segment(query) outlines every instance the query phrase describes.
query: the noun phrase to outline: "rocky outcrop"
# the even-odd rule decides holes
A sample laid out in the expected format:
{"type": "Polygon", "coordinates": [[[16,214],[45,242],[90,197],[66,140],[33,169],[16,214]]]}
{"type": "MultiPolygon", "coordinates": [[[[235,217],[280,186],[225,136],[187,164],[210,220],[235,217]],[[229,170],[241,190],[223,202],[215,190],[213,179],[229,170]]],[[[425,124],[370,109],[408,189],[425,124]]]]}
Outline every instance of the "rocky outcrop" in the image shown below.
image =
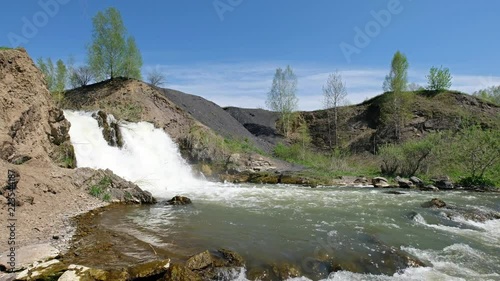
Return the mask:
{"type": "Polygon", "coordinates": [[[104,139],[106,140],[109,146],[118,147],[120,148],[123,147],[123,140],[119,126],[117,120],[111,115],[106,114],[104,111],[99,110],[98,112],[92,114],[92,117],[98,121],[98,124],[102,131],[104,139]]]}
{"type": "Polygon", "coordinates": [[[152,204],[156,203],[156,199],[152,196],[150,192],[144,191],[135,184],[131,182],[127,181],[116,175],[110,169],[102,170],[96,170],[88,168],[80,168],[75,171],[73,178],[73,182],[77,187],[81,187],[87,189],[87,192],[91,193],[92,195],[110,202],[120,203],[143,204],[152,204]]]}
{"type": "Polygon", "coordinates": [[[23,49],[7,50],[0,51],[0,97],[1,105],[0,118],[1,122],[0,127],[0,158],[12,164],[21,165],[35,158],[40,159],[51,160],[64,167],[68,166],[66,162],[75,162],[68,134],[70,125],[60,109],[56,107],[47,88],[43,76],[23,49]]]}

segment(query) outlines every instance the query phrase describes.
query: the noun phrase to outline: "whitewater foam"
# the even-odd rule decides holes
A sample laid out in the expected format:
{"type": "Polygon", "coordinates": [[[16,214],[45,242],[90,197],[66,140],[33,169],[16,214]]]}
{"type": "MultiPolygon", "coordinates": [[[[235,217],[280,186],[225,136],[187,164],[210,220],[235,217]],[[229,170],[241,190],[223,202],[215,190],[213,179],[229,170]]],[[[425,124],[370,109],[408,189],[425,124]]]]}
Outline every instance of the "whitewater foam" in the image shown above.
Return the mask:
{"type": "Polygon", "coordinates": [[[75,151],[78,167],[86,167],[98,169],[110,169],[116,174],[134,183],[158,197],[165,197],[174,195],[185,188],[202,185],[202,182],[194,177],[190,168],[181,157],[176,145],[163,130],[155,128],[152,124],[145,122],[133,123],[120,121],[119,126],[124,142],[123,148],[109,146],[102,136],[102,130],[90,112],[64,111],[66,118],[71,122],[70,135],[75,151]]]}

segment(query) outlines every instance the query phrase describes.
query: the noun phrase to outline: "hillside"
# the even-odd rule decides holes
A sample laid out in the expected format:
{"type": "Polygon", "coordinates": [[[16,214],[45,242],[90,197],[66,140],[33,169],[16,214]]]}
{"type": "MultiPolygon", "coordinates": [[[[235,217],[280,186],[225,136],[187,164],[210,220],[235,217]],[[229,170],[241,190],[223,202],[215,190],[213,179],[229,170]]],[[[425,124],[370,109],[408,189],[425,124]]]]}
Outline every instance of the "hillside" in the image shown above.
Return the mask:
{"type": "MultiPolygon", "coordinates": [[[[402,141],[424,137],[427,133],[451,129],[458,129],[466,123],[478,123],[484,128],[500,128],[500,107],[494,104],[486,102],[476,97],[458,92],[451,91],[438,93],[423,91],[414,93],[414,99],[411,105],[411,114],[402,130],[402,141]]],[[[395,142],[394,131],[384,125],[381,114],[381,107],[384,102],[384,95],[380,95],[358,105],[349,106],[340,108],[339,115],[340,122],[339,127],[339,135],[344,146],[357,153],[365,151],[373,152],[382,144],[395,142]]],[[[328,150],[328,125],[327,112],[323,110],[308,112],[301,112],[308,124],[312,138],[313,145],[322,150],[328,150]]]]}

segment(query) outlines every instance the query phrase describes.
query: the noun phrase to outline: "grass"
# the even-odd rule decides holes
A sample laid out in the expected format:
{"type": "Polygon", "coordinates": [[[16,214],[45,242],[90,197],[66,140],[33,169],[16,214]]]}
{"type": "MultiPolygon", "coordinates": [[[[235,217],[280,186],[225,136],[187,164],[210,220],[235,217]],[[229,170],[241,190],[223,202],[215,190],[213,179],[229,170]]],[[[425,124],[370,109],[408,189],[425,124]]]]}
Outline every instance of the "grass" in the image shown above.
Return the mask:
{"type": "Polygon", "coordinates": [[[105,176],[96,184],[90,187],[89,194],[97,198],[99,198],[103,200],[108,202],[111,200],[111,196],[109,192],[105,192],[106,189],[109,188],[112,183],[111,177],[105,176]]]}
{"type": "Polygon", "coordinates": [[[279,143],[274,150],[274,156],[286,161],[304,166],[308,169],[306,173],[316,177],[325,178],[333,178],[341,176],[373,176],[378,174],[378,163],[373,155],[352,155],[338,151],[328,154],[317,152],[308,147],[303,147],[299,144],[288,146],[279,143]]]}
{"type": "Polygon", "coordinates": [[[0,46],[0,50],[11,50],[12,48],[4,46],[0,46]]]}

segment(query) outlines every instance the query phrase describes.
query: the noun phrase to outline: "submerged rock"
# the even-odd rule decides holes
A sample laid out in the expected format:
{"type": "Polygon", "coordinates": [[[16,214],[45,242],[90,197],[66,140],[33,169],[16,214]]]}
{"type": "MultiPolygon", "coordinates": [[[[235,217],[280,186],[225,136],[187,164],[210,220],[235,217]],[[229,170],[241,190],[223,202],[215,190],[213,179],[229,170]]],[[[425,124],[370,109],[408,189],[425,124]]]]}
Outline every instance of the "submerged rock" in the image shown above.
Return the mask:
{"type": "Polygon", "coordinates": [[[191,199],[187,198],[189,197],[181,196],[176,196],[166,202],[169,205],[187,205],[192,203],[191,199]]]}
{"type": "Polygon", "coordinates": [[[431,201],[423,203],[422,206],[422,207],[427,208],[442,208],[446,207],[446,203],[442,200],[438,198],[435,198],[431,200],[431,201]]]}

